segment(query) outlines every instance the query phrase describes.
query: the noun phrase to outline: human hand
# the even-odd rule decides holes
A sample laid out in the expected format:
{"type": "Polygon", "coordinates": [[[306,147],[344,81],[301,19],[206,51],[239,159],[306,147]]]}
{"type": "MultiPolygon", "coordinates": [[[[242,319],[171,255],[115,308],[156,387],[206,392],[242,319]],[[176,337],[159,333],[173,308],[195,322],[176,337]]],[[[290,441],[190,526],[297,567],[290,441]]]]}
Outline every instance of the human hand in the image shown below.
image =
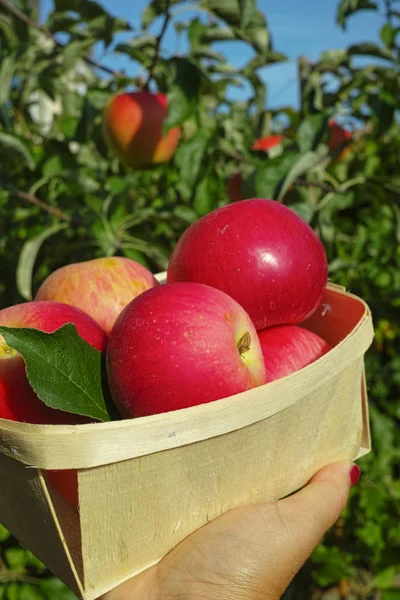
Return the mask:
{"type": "Polygon", "coordinates": [[[336,521],[347,503],[350,487],[358,481],[360,469],[348,461],[328,466],[319,471],[302,490],[287,498],[274,503],[266,503],[247,506],[230,511],[195,532],[183,541],[156,565],[104,595],[101,600],[279,600],[292,579],[317,545],[324,534],[336,521]]]}

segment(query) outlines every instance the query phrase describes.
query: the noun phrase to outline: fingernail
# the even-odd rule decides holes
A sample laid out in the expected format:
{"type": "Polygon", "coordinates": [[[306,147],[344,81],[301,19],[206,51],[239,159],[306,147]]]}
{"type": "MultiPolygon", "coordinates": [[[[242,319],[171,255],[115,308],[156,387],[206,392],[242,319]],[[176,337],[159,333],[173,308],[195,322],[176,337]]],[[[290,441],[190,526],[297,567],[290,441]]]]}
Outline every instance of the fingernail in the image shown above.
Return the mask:
{"type": "Polygon", "coordinates": [[[361,472],[361,470],[359,466],[354,464],[350,471],[351,488],[352,487],[355,485],[356,485],[360,478],[361,472]]]}

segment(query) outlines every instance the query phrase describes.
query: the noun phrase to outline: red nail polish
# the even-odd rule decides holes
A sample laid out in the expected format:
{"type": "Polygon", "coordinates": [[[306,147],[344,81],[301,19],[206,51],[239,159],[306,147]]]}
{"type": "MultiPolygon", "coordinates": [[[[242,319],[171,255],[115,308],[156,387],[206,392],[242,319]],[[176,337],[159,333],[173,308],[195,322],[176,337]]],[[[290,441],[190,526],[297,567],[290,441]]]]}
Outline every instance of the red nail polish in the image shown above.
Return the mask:
{"type": "Polygon", "coordinates": [[[356,485],[360,478],[361,472],[360,468],[358,465],[354,465],[351,469],[350,472],[350,476],[351,484],[352,488],[355,484],[356,485]]]}

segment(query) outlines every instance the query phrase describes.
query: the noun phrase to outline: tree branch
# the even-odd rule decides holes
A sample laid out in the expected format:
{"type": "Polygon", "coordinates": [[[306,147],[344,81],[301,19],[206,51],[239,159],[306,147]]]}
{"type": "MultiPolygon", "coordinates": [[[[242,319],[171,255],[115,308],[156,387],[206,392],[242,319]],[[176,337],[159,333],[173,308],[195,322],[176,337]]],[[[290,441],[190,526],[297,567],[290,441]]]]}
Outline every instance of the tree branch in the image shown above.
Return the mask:
{"type": "Polygon", "coordinates": [[[384,0],[385,8],[385,16],[388,24],[392,26],[392,22],[393,14],[392,9],[393,11],[391,4],[391,0],[384,0]]]}
{"type": "MultiPolygon", "coordinates": [[[[0,6],[3,6],[9,13],[14,15],[18,19],[26,24],[30,27],[44,34],[47,38],[51,39],[58,48],[64,48],[64,45],[59,42],[53,34],[44,27],[34,21],[16,7],[8,2],[8,0],[0,0],[0,6]]],[[[95,61],[89,57],[83,56],[82,59],[88,64],[93,67],[101,70],[117,78],[126,77],[127,76],[123,73],[112,69],[95,61]]]]}
{"type": "Polygon", "coordinates": [[[341,191],[340,187],[336,189],[334,187],[324,183],[325,182],[321,182],[309,181],[305,179],[299,178],[294,181],[294,184],[307,187],[315,187],[323,190],[323,191],[335,193],[340,193],[341,191]]]}
{"type": "Polygon", "coordinates": [[[68,215],[64,213],[60,210],[44,202],[32,194],[24,192],[18,189],[12,185],[0,180],[0,186],[4,189],[9,191],[17,197],[21,199],[37,206],[43,210],[55,216],[61,220],[67,222],[72,223],[73,219],[68,215]]]}
{"type": "Polygon", "coordinates": [[[172,16],[170,12],[170,0],[166,0],[166,10],[162,27],[160,33],[156,39],[155,52],[150,66],[148,70],[148,76],[143,89],[147,91],[149,87],[150,82],[153,77],[154,70],[156,66],[158,60],[161,47],[161,43],[167,28],[170,20],[172,16]]]}

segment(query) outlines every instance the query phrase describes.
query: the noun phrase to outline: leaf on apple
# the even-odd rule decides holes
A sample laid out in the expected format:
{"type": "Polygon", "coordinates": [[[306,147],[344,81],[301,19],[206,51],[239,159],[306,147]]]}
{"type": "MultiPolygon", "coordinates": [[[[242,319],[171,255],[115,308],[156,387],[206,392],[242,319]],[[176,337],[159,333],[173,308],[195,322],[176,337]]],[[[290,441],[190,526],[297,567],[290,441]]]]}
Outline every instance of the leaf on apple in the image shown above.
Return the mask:
{"type": "Polygon", "coordinates": [[[31,386],[40,399],[49,407],[79,415],[93,418],[102,421],[109,421],[110,417],[102,389],[102,354],[79,336],[74,324],[68,323],[52,333],[47,333],[31,328],[16,328],[0,326],[0,332],[9,346],[20,353],[25,361],[27,376],[31,386]]]}

